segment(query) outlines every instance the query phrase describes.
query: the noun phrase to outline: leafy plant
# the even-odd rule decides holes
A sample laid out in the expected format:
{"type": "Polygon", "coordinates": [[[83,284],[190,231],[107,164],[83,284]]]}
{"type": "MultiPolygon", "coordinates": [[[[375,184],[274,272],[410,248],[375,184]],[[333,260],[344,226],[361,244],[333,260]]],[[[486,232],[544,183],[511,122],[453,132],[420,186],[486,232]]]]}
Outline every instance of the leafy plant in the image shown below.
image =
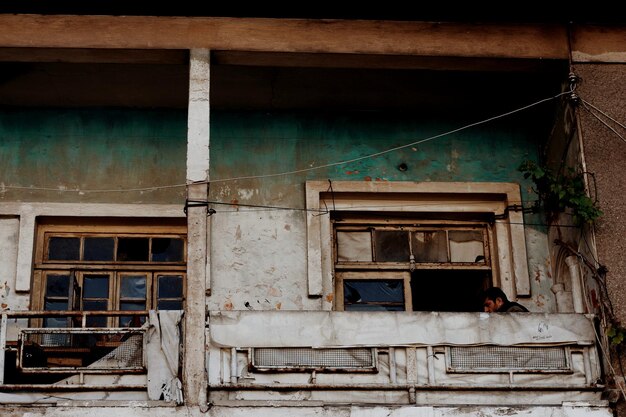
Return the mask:
{"type": "Polygon", "coordinates": [[[608,338],[611,345],[613,346],[617,346],[621,344],[625,341],[626,337],[626,329],[618,325],[612,325],[607,328],[606,334],[608,338]]]}
{"type": "Polygon", "coordinates": [[[572,213],[574,222],[579,225],[591,223],[603,215],[596,202],[589,197],[586,192],[583,174],[569,168],[563,173],[556,174],[548,168],[537,165],[534,161],[526,161],[519,166],[518,170],[524,173],[524,178],[531,178],[536,187],[535,191],[538,195],[550,220],[553,220],[560,213],[570,209],[572,213]]]}

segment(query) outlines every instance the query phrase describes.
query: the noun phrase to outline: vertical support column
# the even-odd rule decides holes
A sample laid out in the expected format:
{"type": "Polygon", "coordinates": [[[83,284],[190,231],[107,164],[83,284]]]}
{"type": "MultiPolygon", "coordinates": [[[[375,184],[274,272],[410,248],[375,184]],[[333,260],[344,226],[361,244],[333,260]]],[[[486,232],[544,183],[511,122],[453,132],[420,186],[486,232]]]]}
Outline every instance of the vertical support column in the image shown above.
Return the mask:
{"type": "Polygon", "coordinates": [[[7,315],[2,313],[0,324],[0,385],[4,384],[5,364],[5,353],[6,343],[7,321],[7,315]]]}
{"type": "MultiPolygon", "coordinates": [[[[185,316],[183,379],[185,390],[185,403],[192,406],[196,405],[205,406],[207,381],[205,356],[206,292],[210,290],[208,238],[209,222],[206,206],[191,205],[187,210],[188,246],[185,316]]],[[[194,201],[208,201],[209,162],[210,82],[210,51],[206,49],[192,49],[190,53],[190,84],[188,110],[187,173],[187,199],[194,201]]]]}
{"type": "Polygon", "coordinates": [[[31,278],[33,267],[33,261],[35,241],[35,222],[36,218],[33,212],[27,211],[20,212],[19,227],[19,234],[18,249],[17,266],[15,288],[15,292],[30,292],[31,278]]]}

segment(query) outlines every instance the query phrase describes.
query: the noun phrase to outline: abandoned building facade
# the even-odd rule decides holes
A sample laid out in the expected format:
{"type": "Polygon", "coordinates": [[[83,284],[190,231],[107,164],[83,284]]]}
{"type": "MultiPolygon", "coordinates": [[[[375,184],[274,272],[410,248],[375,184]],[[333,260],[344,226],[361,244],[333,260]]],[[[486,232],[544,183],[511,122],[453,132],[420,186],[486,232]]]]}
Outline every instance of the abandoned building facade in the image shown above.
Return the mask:
{"type": "Polygon", "coordinates": [[[351,416],[612,416],[624,400],[619,354],[626,304],[620,278],[626,272],[624,202],[626,59],[626,26],[585,24],[273,18],[0,14],[0,416],[32,416],[351,416]],[[530,313],[484,313],[481,293],[495,285],[530,313]]]}

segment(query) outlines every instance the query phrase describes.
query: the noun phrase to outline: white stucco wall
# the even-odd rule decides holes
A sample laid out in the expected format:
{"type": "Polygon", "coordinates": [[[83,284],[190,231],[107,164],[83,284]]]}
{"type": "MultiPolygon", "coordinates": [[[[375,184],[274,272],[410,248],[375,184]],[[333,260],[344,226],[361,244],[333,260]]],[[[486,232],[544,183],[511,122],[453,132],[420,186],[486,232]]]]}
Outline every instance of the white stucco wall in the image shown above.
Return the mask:
{"type": "Polygon", "coordinates": [[[250,209],[246,211],[233,211],[221,210],[212,216],[211,245],[211,296],[206,299],[210,310],[321,310],[321,302],[319,298],[309,298],[307,291],[307,264],[305,215],[300,211],[258,211],[250,209]]]}

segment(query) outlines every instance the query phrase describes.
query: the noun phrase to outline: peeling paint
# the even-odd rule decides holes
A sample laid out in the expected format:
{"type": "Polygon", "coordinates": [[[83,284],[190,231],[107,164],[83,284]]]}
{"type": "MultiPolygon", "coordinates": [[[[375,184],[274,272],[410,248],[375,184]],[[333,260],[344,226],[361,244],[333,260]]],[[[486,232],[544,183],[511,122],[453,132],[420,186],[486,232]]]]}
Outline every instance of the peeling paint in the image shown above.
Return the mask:
{"type": "Polygon", "coordinates": [[[258,194],[258,190],[250,189],[238,189],[238,193],[240,200],[249,200],[256,194],[258,194]]]}

